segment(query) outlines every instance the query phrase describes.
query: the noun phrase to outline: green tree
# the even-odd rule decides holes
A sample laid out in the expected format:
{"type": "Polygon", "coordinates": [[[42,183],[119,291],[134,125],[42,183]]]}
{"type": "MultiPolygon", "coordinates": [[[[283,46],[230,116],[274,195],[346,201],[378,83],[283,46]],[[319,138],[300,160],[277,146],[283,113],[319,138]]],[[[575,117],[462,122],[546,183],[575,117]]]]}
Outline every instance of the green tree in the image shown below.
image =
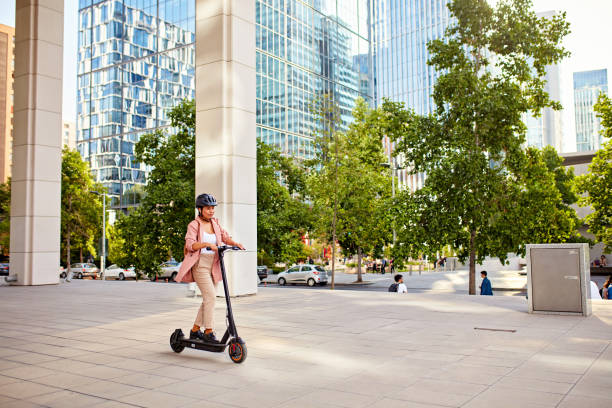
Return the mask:
{"type": "Polygon", "coordinates": [[[312,213],[309,207],[303,200],[305,181],[304,171],[289,158],[283,156],[274,148],[258,140],[257,149],[257,231],[258,251],[260,259],[267,259],[273,262],[284,262],[290,264],[295,262],[304,255],[304,245],[301,237],[312,229],[312,213]]]}
{"type": "MultiPolygon", "coordinates": [[[[358,281],[361,281],[361,262],[363,254],[372,254],[376,248],[380,249],[390,238],[390,228],[385,215],[391,188],[388,171],[382,166],[387,160],[384,154],[380,136],[372,130],[378,122],[378,112],[369,110],[363,99],[358,99],[353,112],[353,122],[345,131],[329,126],[322,126],[323,130],[317,135],[316,142],[319,148],[312,166],[308,183],[314,211],[317,216],[316,228],[319,236],[329,243],[338,242],[346,255],[358,254],[358,281]]],[[[319,119],[324,125],[327,118],[334,117],[327,114],[330,110],[321,109],[319,113],[319,119]]],[[[332,259],[332,289],[334,284],[335,259],[332,259]]]]}
{"type": "Polygon", "coordinates": [[[10,214],[11,192],[11,184],[10,179],[7,182],[0,184],[0,246],[2,255],[8,256],[10,249],[10,214]]]}
{"type": "Polygon", "coordinates": [[[143,193],[139,193],[140,199],[140,206],[132,210],[126,215],[119,218],[116,224],[117,239],[123,243],[122,250],[114,251],[115,260],[122,268],[134,265],[136,269],[153,276],[159,272],[158,265],[172,257],[182,257],[186,227],[194,217],[195,177],[195,106],[193,101],[184,101],[168,113],[171,125],[175,131],[170,133],[159,130],[141,137],[135,148],[136,159],[152,168],[148,176],[148,181],[143,193]]]}
{"type": "Polygon", "coordinates": [[[71,251],[78,250],[82,263],[84,251],[95,257],[98,238],[102,236],[102,205],[100,197],[95,195],[91,191],[102,191],[103,187],[95,183],[91,174],[88,164],[83,160],[77,151],[64,148],[62,153],[61,214],[61,233],[62,241],[61,250],[65,257],[67,268],[71,263],[71,251]]]}
{"type": "Polygon", "coordinates": [[[526,239],[527,223],[537,222],[529,211],[533,206],[547,207],[534,210],[538,215],[552,211],[554,197],[543,201],[525,191],[525,181],[538,179],[543,182],[540,191],[552,188],[549,177],[539,173],[541,160],[530,157],[522,149],[525,139],[525,126],[520,118],[527,112],[537,115],[544,106],[559,109],[561,104],[550,99],[544,88],[545,67],[556,63],[568,54],[559,43],[570,30],[563,14],[548,18],[538,18],[533,11],[531,0],[500,0],[494,8],[485,0],[454,0],[448,6],[455,22],[446,32],[446,37],[429,43],[430,63],[441,74],[434,89],[435,112],[429,115],[420,115],[404,110],[401,104],[384,101],[382,109],[382,131],[396,142],[397,150],[412,167],[411,172],[424,172],[426,176],[425,187],[412,194],[405,192],[399,195],[395,212],[399,228],[398,239],[402,244],[394,248],[397,258],[423,253],[431,255],[449,243],[456,249],[461,260],[469,259],[469,294],[475,294],[475,264],[489,255],[498,256],[504,261],[507,252],[518,251],[526,239]],[[533,174],[524,174],[524,164],[534,164],[533,174]]]}
{"type": "Polygon", "coordinates": [[[579,205],[592,207],[593,212],[586,216],[585,220],[589,227],[589,231],[595,236],[597,240],[605,245],[605,252],[612,251],[612,131],[612,100],[608,97],[601,94],[594,108],[601,120],[602,130],[602,136],[608,139],[593,159],[586,174],[576,177],[576,191],[582,195],[579,200],[579,205]]]}

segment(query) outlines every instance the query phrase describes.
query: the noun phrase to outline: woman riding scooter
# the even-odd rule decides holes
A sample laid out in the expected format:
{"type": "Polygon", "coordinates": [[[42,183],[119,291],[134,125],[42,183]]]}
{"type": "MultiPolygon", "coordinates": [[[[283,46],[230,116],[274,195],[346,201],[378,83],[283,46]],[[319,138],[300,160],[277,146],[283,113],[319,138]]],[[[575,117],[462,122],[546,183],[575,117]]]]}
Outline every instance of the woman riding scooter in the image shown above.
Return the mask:
{"type": "Polygon", "coordinates": [[[184,259],[175,280],[179,282],[196,282],[202,294],[203,301],[200,307],[193,327],[190,333],[190,339],[198,339],[208,343],[219,343],[213,332],[214,326],[214,307],[216,294],[215,285],[222,280],[219,257],[217,251],[217,246],[225,244],[245,249],[242,245],[234,241],[231,237],[219,224],[217,219],[213,218],[217,204],[216,200],[211,194],[201,194],[196,198],[197,217],[188,224],[187,231],[185,238],[184,259]],[[204,326],[204,333],[199,329],[204,326]]]}

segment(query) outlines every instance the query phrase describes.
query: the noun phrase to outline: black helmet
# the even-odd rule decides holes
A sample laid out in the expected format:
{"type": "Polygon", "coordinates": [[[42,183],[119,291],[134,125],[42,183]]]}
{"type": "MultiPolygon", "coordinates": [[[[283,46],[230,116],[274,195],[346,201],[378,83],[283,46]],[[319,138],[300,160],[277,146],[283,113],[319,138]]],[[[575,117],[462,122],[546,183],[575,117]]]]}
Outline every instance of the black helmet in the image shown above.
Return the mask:
{"type": "Polygon", "coordinates": [[[217,206],[217,202],[215,198],[210,194],[200,194],[196,199],[196,208],[199,208],[209,206],[217,206]]]}

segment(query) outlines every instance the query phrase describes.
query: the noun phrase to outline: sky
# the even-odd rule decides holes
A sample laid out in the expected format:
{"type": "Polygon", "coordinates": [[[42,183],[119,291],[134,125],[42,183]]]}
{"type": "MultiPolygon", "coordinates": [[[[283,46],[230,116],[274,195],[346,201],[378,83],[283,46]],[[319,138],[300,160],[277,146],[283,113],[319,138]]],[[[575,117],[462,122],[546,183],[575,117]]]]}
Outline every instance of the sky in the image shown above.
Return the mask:
{"type": "MultiPolygon", "coordinates": [[[[612,16],[612,0],[533,0],[535,12],[539,12],[552,10],[565,11],[571,26],[572,33],[565,38],[564,45],[572,54],[561,63],[561,86],[562,90],[561,101],[564,108],[562,115],[564,134],[563,146],[562,150],[566,152],[575,151],[575,131],[573,101],[573,72],[608,68],[608,84],[612,83],[612,47],[609,41],[612,36],[612,25],[610,20],[612,16]]],[[[63,119],[69,121],[76,122],[76,73],[78,0],[64,0],[65,33],[64,38],[64,48],[63,119]]],[[[0,9],[0,24],[15,26],[15,0],[0,0],[4,6],[0,9]]]]}

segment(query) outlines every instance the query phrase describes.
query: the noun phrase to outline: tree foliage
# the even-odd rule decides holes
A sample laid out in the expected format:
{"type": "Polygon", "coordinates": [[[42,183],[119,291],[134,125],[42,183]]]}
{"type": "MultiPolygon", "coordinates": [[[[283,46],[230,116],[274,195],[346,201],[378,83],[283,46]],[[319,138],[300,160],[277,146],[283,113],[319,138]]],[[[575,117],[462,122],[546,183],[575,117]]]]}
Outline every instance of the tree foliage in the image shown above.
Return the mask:
{"type": "Polygon", "coordinates": [[[142,136],[136,146],[135,150],[136,160],[152,168],[148,176],[148,182],[141,197],[140,206],[118,219],[115,227],[118,241],[123,242],[122,251],[110,244],[116,263],[123,267],[134,265],[137,270],[153,275],[157,273],[159,265],[173,256],[181,259],[183,251],[186,226],[194,217],[195,177],[195,106],[192,101],[184,101],[167,114],[174,132],[170,133],[160,130],[142,136]]]}
{"type": "Polygon", "coordinates": [[[560,108],[559,102],[551,101],[544,89],[545,66],[556,63],[568,54],[559,44],[569,30],[564,13],[548,18],[538,18],[533,11],[531,0],[500,0],[494,8],[485,0],[454,0],[449,5],[455,24],[448,28],[445,38],[429,43],[430,63],[440,74],[433,92],[435,111],[430,115],[419,115],[403,109],[401,104],[385,101],[382,106],[382,131],[396,142],[396,153],[402,155],[413,173],[423,172],[427,175],[424,187],[414,193],[404,192],[397,197],[395,214],[400,244],[394,248],[395,257],[404,258],[424,253],[432,255],[447,244],[457,249],[460,260],[470,259],[470,293],[475,294],[475,264],[489,255],[498,256],[504,260],[508,252],[518,251],[526,243],[536,240],[564,240],[569,234],[570,224],[563,217],[564,211],[558,208],[559,192],[541,154],[531,150],[524,152],[525,132],[522,116],[528,112],[537,115],[543,107],[560,108]]]}
{"type": "Polygon", "coordinates": [[[299,259],[305,257],[305,249],[301,238],[312,230],[313,216],[308,205],[304,202],[305,180],[305,172],[290,158],[282,156],[278,150],[258,140],[257,149],[257,230],[258,252],[260,259],[266,259],[273,262],[295,263],[299,259]]]}
{"type": "Polygon", "coordinates": [[[11,192],[10,178],[7,182],[0,184],[0,240],[1,254],[5,256],[9,255],[10,247],[10,214],[11,192]]]}
{"type": "Polygon", "coordinates": [[[353,121],[346,130],[335,130],[331,133],[324,132],[317,137],[318,153],[313,165],[309,179],[309,192],[318,221],[316,225],[319,236],[329,243],[333,241],[334,206],[336,206],[336,232],[337,240],[346,255],[358,255],[358,280],[361,280],[361,259],[363,254],[373,254],[375,250],[381,251],[383,246],[390,241],[391,229],[386,215],[391,189],[389,170],[384,168],[383,164],[388,161],[383,150],[380,135],[374,131],[379,119],[378,111],[370,110],[362,99],[358,99],[353,112],[353,121]]]}
{"type": "Polygon", "coordinates": [[[61,214],[61,251],[67,266],[71,265],[71,252],[76,250],[81,254],[88,253],[95,257],[99,239],[102,234],[102,202],[101,197],[91,192],[104,192],[104,187],[94,182],[89,166],[81,157],[77,151],[64,148],[62,153],[61,214]]]}
{"type": "Polygon", "coordinates": [[[612,100],[604,95],[600,95],[597,103],[594,108],[601,119],[602,131],[602,136],[609,139],[597,153],[589,166],[588,173],[576,178],[576,191],[582,195],[579,200],[579,205],[592,207],[592,212],[585,219],[590,231],[598,241],[604,243],[606,252],[612,251],[612,140],[612,100]]]}

